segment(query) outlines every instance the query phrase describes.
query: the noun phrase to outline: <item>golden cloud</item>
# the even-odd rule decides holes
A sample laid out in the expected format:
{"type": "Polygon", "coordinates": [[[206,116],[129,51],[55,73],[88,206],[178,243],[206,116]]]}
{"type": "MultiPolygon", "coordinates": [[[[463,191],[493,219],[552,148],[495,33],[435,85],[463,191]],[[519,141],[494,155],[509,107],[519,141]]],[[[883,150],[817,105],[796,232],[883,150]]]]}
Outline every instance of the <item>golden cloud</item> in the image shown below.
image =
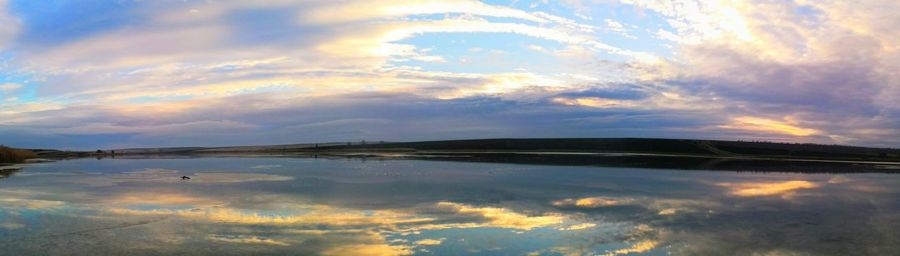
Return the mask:
{"type": "Polygon", "coordinates": [[[635,253],[643,253],[654,249],[660,244],[658,241],[650,240],[644,240],[646,241],[641,241],[634,244],[627,248],[620,249],[608,252],[601,255],[608,256],[623,255],[635,253]]]}
{"type": "Polygon", "coordinates": [[[599,197],[586,197],[588,198],[572,199],[565,199],[559,200],[552,202],[553,205],[559,207],[567,207],[590,208],[596,208],[612,206],[633,204],[637,201],[632,198],[621,198],[599,197]]]}
{"type": "Polygon", "coordinates": [[[769,133],[783,134],[795,136],[808,136],[822,133],[820,131],[815,129],[799,127],[796,122],[784,121],[780,121],[771,119],[747,116],[739,117],[733,118],[731,124],[724,125],[720,125],[719,128],[731,129],[769,133]]]}
{"type": "Polygon", "coordinates": [[[415,242],[416,245],[429,246],[440,245],[443,241],[445,239],[441,238],[443,239],[427,239],[419,240],[415,242]]]}
{"type": "Polygon", "coordinates": [[[736,196],[745,197],[772,196],[775,195],[789,196],[795,191],[803,189],[811,189],[819,187],[819,184],[807,181],[799,180],[791,180],[793,181],[777,182],[755,182],[733,183],[720,183],[717,185],[728,188],[732,191],[729,193],[736,196]]]}

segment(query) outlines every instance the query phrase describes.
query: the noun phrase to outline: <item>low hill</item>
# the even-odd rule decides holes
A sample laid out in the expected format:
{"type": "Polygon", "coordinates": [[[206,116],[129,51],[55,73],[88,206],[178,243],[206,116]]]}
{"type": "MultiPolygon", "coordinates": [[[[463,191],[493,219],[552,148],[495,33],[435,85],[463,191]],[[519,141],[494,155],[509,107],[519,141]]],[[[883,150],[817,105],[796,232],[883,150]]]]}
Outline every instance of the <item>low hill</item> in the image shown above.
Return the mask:
{"type": "Polygon", "coordinates": [[[379,152],[428,153],[444,153],[465,152],[470,153],[513,152],[632,153],[727,157],[820,159],[843,160],[900,161],[900,149],[859,147],[834,145],[707,140],[627,138],[549,138],[545,139],[487,139],[404,142],[294,144],[263,146],[212,147],[155,148],[133,149],[120,149],[114,150],[118,155],[137,154],[198,154],[221,153],[296,153],[329,154],[379,152]]]}
{"type": "Polygon", "coordinates": [[[321,150],[388,150],[392,149],[422,151],[538,151],[636,153],[723,156],[748,156],[826,159],[841,159],[900,160],[900,149],[856,147],[852,146],[788,143],[674,139],[622,138],[565,138],[559,139],[551,138],[549,139],[486,139],[390,143],[359,145],[345,145],[326,147],[321,150]]]}

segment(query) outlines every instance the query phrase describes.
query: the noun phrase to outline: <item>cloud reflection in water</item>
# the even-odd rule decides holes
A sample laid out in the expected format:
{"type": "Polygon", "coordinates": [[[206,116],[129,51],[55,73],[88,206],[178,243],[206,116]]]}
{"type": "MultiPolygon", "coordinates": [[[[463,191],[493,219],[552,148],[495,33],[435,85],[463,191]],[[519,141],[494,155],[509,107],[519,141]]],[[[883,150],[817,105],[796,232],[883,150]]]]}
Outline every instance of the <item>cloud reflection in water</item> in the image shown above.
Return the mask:
{"type": "Polygon", "coordinates": [[[77,250],[138,255],[195,253],[209,255],[281,254],[348,255],[465,254],[611,255],[664,254],[682,255],[731,253],[745,255],[779,252],[821,254],[851,252],[847,245],[862,244],[870,255],[898,248],[889,231],[898,224],[896,196],[898,181],[882,175],[803,175],[691,172],[585,167],[568,167],[416,161],[375,161],[363,162],[325,159],[305,161],[277,158],[224,159],[68,161],[26,168],[21,174],[3,180],[5,187],[0,190],[0,237],[11,252],[65,253],[64,248],[80,244],[77,250]],[[196,177],[188,182],[175,179],[184,174],[196,177]],[[39,175],[46,173],[68,173],[72,175],[39,175]],[[828,238],[851,242],[827,242],[828,238]],[[770,200],[778,196],[792,200],[770,200]],[[252,168],[276,165],[280,168],[252,168]],[[859,186],[874,188],[860,191],[859,186]],[[803,197],[789,196],[803,192],[803,197]]]}

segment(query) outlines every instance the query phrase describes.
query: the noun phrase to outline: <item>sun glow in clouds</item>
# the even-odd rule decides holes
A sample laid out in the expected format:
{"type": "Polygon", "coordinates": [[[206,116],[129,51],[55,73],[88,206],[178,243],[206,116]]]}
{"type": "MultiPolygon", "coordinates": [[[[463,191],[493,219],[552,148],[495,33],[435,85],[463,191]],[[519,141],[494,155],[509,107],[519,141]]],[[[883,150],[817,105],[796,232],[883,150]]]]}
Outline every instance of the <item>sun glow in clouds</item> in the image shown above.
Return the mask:
{"type": "Polygon", "coordinates": [[[808,136],[820,133],[820,131],[813,129],[800,127],[793,123],[757,117],[744,116],[742,117],[733,118],[733,124],[718,126],[722,128],[761,132],[766,132],[791,135],[796,136],[808,136]]]}

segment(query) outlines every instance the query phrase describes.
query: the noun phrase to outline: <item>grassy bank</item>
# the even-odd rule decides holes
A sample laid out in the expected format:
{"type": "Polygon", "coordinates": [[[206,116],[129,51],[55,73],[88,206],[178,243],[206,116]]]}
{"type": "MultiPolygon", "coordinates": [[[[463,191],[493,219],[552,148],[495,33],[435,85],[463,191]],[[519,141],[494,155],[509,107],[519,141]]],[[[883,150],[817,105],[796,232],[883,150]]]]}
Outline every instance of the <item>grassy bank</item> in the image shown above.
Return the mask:
{"type": "Polygon", "coordinates": [[[23,162],[27,159],[34,158],[38,156],[33,152],[28,150],[18,149],[2,146],[0,146],[0,163],[19,163],[23,162]]]}

